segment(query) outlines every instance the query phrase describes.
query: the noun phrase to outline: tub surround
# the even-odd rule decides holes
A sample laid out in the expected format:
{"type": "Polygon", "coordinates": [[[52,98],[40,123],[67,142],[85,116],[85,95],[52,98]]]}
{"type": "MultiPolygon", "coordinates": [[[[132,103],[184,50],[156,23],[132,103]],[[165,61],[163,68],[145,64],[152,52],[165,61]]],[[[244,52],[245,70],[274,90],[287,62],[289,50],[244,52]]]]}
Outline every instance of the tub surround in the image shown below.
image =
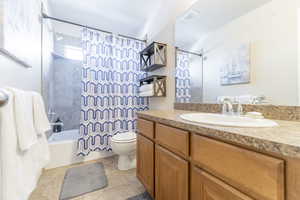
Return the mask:
{"type": "MultiPolygon", "coordinates": [[[[279,120],[296,121],[300,122],[300,106],[292,106],[270,105],[256,105],[244,104],[243,107],[244,112],[252,112],[254,111],[263,113],[264,116],[269,119],[279,120]]],[[[212,104],[190,103],[175,103],[174,105],[174,109],[179,110],[195,111],[202,112],[213,113],[217,113],[221,112],[222,108],[222,105],[218,104],[212,104]]]]}
{"type": "Polygon", "coordinates": [[[279,126],[270,128],[246,128],[226,127],[201,124],[185,121],[180,118],[180,114],[191,113],[191,111],[175,110],[154,110],[138,112],[137,169],[137,176],[155,200],[172,199],[176,200],[219,199],[230,199],[249,200],[254,199],[277,200],[298,200],[300,195],[300,122],[276,120],[279,126]]]}

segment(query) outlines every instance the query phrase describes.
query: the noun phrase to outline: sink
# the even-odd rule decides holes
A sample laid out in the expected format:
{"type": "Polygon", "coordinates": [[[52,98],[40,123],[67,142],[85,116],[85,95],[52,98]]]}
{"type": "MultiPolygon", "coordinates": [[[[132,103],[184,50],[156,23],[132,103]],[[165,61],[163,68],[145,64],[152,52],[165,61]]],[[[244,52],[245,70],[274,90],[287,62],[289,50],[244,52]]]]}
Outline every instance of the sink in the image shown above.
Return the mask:
{"type": "Polygon", "coordinates": [[[213,125],[223,126],[232,127],[246,127],[251,128],[251,127],[255,128],[264,127],[275,127],[279,125],[274,121],[266,119],[255,119],[247,117],[242,116],[226,115],[221,114],[201,113],[190,113],[188,114],[184,114],[180,115],[180,119],[181,118],[188,121],[193,122],[204,124],[213,125]]]}

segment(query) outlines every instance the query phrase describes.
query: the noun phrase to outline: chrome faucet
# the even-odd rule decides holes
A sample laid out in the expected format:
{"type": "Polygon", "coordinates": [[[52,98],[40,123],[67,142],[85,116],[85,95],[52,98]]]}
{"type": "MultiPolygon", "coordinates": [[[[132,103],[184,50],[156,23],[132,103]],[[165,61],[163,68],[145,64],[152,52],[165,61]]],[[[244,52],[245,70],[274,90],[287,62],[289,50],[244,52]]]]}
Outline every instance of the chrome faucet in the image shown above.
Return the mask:
{"type": "Polygon", "coordinates": [[[224,99],[222,103],[223,104],[222,109],[222,114],[234,115],[233,114],[233,107],[232,103],[230,99],[224,99]]]}
{"type": "Polygon", "coordinates": [[[251,103],[254,104],[260,104],[267,103],[267,99],[266,96],[262,95],[258,96],[256,96],[253,98],[251,103]]]}
{"type": "Polygon", "coordinates": [[[236,102],[238,103],[236,115],[240,116],[243,115],[243,109],[242,105],[240,101],[236,102]]]}

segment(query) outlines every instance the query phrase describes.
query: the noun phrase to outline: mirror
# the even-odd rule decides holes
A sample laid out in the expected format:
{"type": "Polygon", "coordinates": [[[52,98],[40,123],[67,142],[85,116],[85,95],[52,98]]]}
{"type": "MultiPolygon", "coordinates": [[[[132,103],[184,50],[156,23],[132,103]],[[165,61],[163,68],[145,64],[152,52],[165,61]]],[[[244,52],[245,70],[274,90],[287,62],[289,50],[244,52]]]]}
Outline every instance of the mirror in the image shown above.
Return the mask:
{"type": "Polygon", "coordinates": [[[177,50],[176,55],[176,101],[183,103],[221,103],[224,98],[228,98],[236,102],[238,101],[245,104],[267,104],[295,106],[300,104],[299,71],[300,65],[297,60],[300,58],[298,37],[300,36],[300,2],[296,0],[247,0],[243,1],[229,0],[198,0],[193,6],[182,15],[177,18],[175,32],[177,50]]]}

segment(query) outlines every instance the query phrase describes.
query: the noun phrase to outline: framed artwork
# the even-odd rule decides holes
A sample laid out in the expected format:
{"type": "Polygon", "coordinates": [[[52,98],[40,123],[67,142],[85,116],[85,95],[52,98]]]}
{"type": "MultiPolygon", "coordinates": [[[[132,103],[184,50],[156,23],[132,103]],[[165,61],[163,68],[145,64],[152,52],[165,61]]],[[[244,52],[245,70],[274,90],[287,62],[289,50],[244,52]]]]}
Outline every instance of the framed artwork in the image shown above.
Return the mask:
{"type": "Polygon", "coordinates": [[[250,69],[251,63],[250,59],[251,47],[250,43],[248,44],[244,44],[227,55],[224,62],[221,67],[220,73],[221,85],[225,85],[244,84],[250,83],[250,76],[251,72],[250,69]]]}

